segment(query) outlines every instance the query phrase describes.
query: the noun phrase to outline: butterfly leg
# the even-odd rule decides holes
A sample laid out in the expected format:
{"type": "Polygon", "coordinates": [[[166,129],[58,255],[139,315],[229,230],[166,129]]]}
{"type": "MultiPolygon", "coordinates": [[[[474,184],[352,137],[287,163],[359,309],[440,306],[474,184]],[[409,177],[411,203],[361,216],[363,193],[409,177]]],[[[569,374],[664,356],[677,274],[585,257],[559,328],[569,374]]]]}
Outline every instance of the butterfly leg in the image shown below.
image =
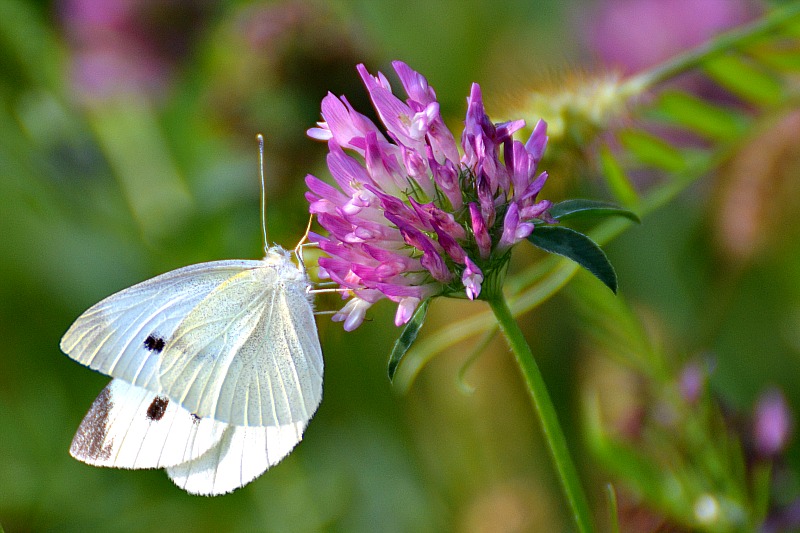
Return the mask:
{"type": "Polygon", "coordinates": [[[306,243],[312,225],[314,213],[310,214],[307,226],[303,236],[294,249],[294,253],[299,263],[302,270],[305,270],[305,266],[304,259],[301,252],[304,246],[316,246],[316,243],[306,243]]]}
{"type": "Polygon", "coordinates": [[[310,285],[305,291],[310,294],[331,293],[336,293],[343,294],[350,293],[354,292],[353,289],[342,287],[330,288],[326,288],[312,289],[310,285]]]}

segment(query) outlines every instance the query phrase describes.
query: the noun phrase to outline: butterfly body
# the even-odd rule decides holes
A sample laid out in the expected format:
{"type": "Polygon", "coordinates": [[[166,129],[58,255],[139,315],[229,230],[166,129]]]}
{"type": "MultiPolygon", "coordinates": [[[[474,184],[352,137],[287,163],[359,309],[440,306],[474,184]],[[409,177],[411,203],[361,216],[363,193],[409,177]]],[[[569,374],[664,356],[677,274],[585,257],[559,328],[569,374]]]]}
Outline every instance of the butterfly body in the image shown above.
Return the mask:
{"type": "Polygon", "coordinates": [[[252,471],[260,473],[292,450],[321,401],[323,362],[308,290],[309,282],[304,269],[294,266],[287,251],[275,246],[267,251],[265,259],[217,261],[188,266],[166,273],[109,296],[83,313],[62,337],[61,349],[75,360],[116,379],[106,388],[82,423],[71,450],[74,456],[91,464],[129,468],[166,467],[174,481],[193,493],[214,494],[243,485],[252,471]],[[225,482],[219,481],[234,471],[239,473],[225,482]],[[244,458],[253,467],[242,468],[244,458]]]}

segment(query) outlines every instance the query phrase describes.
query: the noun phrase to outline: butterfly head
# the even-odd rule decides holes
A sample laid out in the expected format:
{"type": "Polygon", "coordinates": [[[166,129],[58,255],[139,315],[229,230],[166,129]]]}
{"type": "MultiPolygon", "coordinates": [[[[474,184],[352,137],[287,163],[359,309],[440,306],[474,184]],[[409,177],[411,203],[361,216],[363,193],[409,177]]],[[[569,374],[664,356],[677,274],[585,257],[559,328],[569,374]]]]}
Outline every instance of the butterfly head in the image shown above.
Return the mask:
{"type": "Polygon", "coordinates": [[[280,275],[284,279],[296,279],[306,278],[305,266],[301,256],[297,254],[297,266],[292,260],[292,253],[278,245],[274,245],[268,249],[263,261],[277,269],[280,275]]]}

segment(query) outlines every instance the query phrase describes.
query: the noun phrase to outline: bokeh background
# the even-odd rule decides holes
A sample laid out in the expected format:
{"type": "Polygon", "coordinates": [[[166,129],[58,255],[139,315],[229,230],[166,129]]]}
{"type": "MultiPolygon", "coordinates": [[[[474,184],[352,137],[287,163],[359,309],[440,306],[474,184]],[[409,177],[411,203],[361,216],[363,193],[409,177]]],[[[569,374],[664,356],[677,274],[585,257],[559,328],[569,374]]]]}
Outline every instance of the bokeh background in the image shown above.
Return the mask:
{"type": "MultiPolygon", "coordinates": [[[[304,136],[319,117],[319,102],[326,93],[344,94],[361,111],[370,106],[353,67],[360,62],[389,74],[391,59],[402,59],[427,76],[439,95],[444,115],[457,132],[471,81],[482,84],[489,113],[505,114],[523,89],[551,86],[566,71],[635,73],[724,29],[758,17],[769,5],[736,0],[518,0],[302,1],[65,0],[48,2],[0,1],[0,522],[6,531],[210,531],[475,532],[570,531],[572,526],[518,370],[500,338],[492,341],[466,370],[476,339],[447,348],[427,365],[406,394],[399,394],[386,377],[386,359],[399,330],[392,325],[393,307],[384,301],[355,333],[346,333],[324,315],[318,319],[326,366],[324,400],[296,451],[261,478],[233,494],[212,499],[189,496],[174,486],[163,472],[96,469],[73,460],[67,453],[75,429],[108,378],[77,364],[59,352],[59,337],[82,311],[106,295],[169,269],[213,259],[260,257],[261,241],[256,133],[265,134],[270,239],[290,247],[301,237],[307,218],[303,179],[306,172],[325,177],[324,146],[304,136]]],[[[620,275],[621,295],[663,350],[672,376],[705,384],[747,449],[753,439],[751,422],[756,404],[766,394],[783,400],[790,411],[800,406],[800,197],[796,178],[800,117],[790,114],[719,171],[703,179],[605,248],[620,275]]],[[[595,350],[585,317],[604,312],[582,296],[595,282],[580,275],[575,283],[521,319],[555,401],[600,524],[607,524],[604,483],[615,480],[586,444],[584,395],[598,390],[609,410],[634,418],[644,379],[595,350]]],[[[579,171],[575,176],[553,173],[543,197],[609,196],[602,183],[579,171]]],[[[780,442],[782,482],[774,497],[788,504],[797,493],[800,447],[780,442]]],[[[435,301],[422,338],[455,319],[484,309],[482,303],[435,301]]],[[[622,488],[622,497],[634,510],[630,531],[655,531],[669,522],[622,488]]],[[[521,245],[513,269],[525,264],[533,250],[521,245]]],[[[320,298],[318,309],[337,309],[336,298],[320,298]]]]}

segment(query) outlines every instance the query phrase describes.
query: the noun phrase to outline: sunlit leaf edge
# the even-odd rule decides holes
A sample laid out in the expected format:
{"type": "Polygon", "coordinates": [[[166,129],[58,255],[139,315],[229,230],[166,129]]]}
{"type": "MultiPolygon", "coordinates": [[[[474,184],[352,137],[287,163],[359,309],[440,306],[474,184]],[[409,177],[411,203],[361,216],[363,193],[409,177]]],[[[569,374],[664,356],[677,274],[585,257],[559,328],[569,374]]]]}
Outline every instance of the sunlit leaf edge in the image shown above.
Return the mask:
{"type": "Polygon", "coordinates": [[[635,213],[616,204],[608,202],[585,199],[570,199],[558,203],[552,206],[548,211],[553,218],[560,221],[587,216],[599,217],[614,216],[621,216],[629,219],[635,222],[639,223],[640,219],[635,213]]]}
{"type": "Polygon", "coordinates": [[[617,279],[616,272],[602,249],[591,239],[585,235],[569,228],[558,226],[538,226],[528,238],[533,245],[543,250],[571,259],[590,272],[614,292],[617,293],[617,279]]]}
{"type": "Polygon", "coordinates": [[[431,299],[430,298],[423,301],[418,307],[394,344],[388,362],[387,370],[389,379],[392,382],[401,361],[417,337],[419,332],[425,320],[431,299]]]}

